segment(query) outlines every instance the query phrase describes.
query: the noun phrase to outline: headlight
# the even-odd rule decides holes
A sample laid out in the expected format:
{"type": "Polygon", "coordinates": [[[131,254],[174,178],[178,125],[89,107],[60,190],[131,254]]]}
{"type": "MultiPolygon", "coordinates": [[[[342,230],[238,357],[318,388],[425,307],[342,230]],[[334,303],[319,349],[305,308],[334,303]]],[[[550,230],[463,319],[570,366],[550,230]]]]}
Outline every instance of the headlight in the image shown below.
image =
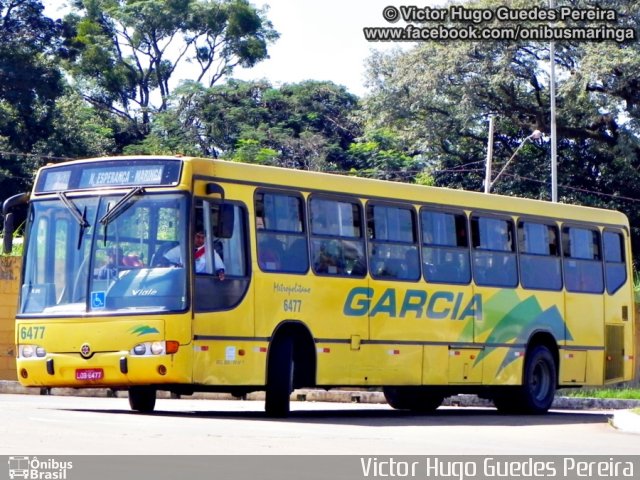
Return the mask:
{"type": "Polygon", "coordinates": [[[30,358],[35,354],[34,347],[30,345],[23,345],[21,346],[20,347],[20,357],[25,358],[30,358]]]}
{"type": "Polygon", "coordinates": [[[35,345],[19,345],[19,358],[31,358],[35,357],[42,358],[46,356],[46,351],[43,347],[35,345]]]}
{"type": "Polygon", "coordinates": [[[135,345],[131,352],[133,355],[140,356],[144,356],[161,355],[165,353],[165,342],[161,341],[157,341],[153,342],[148,342],[142,343],[135,345]]]}
{"type": "Polygon", "coordinates": [[[165,347],[164,342],[153,342],[151,345],[151,352],[155,355],[160,355],[164,353],[165,349],[165,347]]]}
{"type": "Polygon", "coordinates": [[[179,348],[179,342],[172,340],[166,341],[158,341],[141,343],[134,346],[130,353],[131,354],[137,356],[156,356],[168,354],[175,354],[179,348]]]}
{"type": "Polygon", "coordinates": [[[133,348],[132,353],[136,355],[144,355],[146,352],[147,351],[146,344],[138,344],[133,348]]]}

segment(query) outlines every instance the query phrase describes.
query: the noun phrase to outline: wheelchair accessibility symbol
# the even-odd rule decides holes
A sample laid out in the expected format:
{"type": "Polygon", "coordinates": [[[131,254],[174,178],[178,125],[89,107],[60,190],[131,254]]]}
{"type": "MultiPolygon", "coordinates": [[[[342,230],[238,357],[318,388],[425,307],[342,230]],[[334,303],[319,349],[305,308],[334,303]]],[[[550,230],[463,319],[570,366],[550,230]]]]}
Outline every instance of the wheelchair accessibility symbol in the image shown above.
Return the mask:
{"type": "Polygon", "coordinates": [[[105,292],[101,291],[97,291],[99,292],[91,292],[91,307],[95,309],[100,308],[105,308],[105,292]]]}

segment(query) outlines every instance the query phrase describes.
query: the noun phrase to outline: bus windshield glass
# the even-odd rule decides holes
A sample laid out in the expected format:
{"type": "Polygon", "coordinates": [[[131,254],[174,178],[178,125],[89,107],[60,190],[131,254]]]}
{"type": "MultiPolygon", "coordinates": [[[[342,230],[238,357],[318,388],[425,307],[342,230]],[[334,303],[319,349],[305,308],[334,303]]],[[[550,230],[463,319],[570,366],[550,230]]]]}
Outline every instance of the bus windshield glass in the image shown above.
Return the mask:
{"type": "Polygon", "coordinates": [[[94,314],[181,311],[187,308],[186,297],[186,274],[184,266],[169,262],[165,255],[173,249],[178,249],[180,258],[186,258],[187,236],[187,196],[180,194],[146,194],[141,190],[127,192],[96,196],[78,196],[60,195],[55,199],[35,201],[31,205],[28,226],[28,240],[24,256],[24,273],[19,312],[24,315],[70,316],[80,314],[94,314]],[[107,215],[117,205],[118,214],[107,215]]]}

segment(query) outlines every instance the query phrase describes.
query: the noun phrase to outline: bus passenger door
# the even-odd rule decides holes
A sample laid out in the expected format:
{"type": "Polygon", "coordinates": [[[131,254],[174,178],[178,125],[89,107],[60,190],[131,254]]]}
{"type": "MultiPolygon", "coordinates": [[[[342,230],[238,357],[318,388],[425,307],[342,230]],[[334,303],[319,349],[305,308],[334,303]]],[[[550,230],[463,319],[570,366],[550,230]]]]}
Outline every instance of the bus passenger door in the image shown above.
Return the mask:
{"type": "Polygon", "coordinates": [[[627,231],[607,229],[603,233],[603,245],[605,276],[604,318],[605,322],[605,364],[604,381],[623,380],[632,380],[634,372],[633,365],[634,348],[633,343],[634,302],[631,283],[632,279],[628,251],[629,239],[627,231]]]}
{"type": "Polygon", "coordinates": [[[604,377],[604,311],[605,305],[603,293],[605,289],[600,237],[602,233],[594,228],[564,226],[562,231],[563,245],[563,258],[565,289],[565,311],[566,345],[561,357],[560,382],[566,384],[601,384],[604,377]]]}
{"type": "Polygon", "coordinates": [[[193,281],[193,312],[194,365],[193,374],[195,383],[209,385],[255,385],[261,383],[264,369],[264,356],[254,346],[253,299],[250,277],[251,270],[248,253],[248,218],[245,205],[229,200],[230,194],[223,201],[212,196],[194,199],[194,233],[196,237],[190,245],[190,252],[185,251],[185,256],[189,257],[193,281]]]}

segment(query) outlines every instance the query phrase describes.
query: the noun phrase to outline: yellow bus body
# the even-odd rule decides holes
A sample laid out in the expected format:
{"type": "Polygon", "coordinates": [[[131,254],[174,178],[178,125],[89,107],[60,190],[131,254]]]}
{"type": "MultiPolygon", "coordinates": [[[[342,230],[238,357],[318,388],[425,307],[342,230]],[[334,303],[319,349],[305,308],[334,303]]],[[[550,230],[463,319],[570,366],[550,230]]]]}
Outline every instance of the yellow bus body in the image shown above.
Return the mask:
{"type": "MultiPolygon", "coordinates": [[[[249,274],[247,290],[234,308],[200,312],[195,309],[193,274],[189,284],[189,308],[182,312],[127,315],[68,315],[64,318],[18,315],[16,326],[16,345],[29,343],[44,349],[45,357],[17,358],[18,379],[25,386],[126,388],[141,384],[183,393],[201,390],[242,392],[267,388],[271,344],[284,326],[295,325],[295,343],[308,334],[302,365],[309,368],[307,386],[328,387],[428,386],[445,388],[446,393],[461,391],[479,392],[496,387],[522,385],[527,351],[533,338],[552,338],[559,387],[613,384],[632,380],[635,369],[633,281],[628,220],[619,212],[501,196],[197,158],[180,158],[182,168],[179,183],[172,186],[146,187],[146,192],[182,192],[193,198],[235,202],[247,211],[249,274]],[[370,203],[412,209],[417,220],[422,208],[452,209],[467,216],[484,215],[510,220],[516,229],[522,219],[538,220],[562,232],[565,225],[587,226],[600,235],[610,230],[624,241],[625,281],[615,292],[585,293],[568,291],[565,285],[559,290],[526,289],[520,281],[515,287],[482,286],[472,281],[465,284],[429,283],[423,274],[414,282],[373,277],[370,264],[366,275],[357,277],[317,275],[310,267],[305,273],[265,272],[257,260],[256,192],[281,192],[299,196],[307,209],[312,197],[345,199],[366,209],[370,203]],[[178,351],[171,354],[138,358],[130,351],[142,337],[145,342],[172,341],[179,343],[178,351]],[[77,369],[103,369],[100,380],[77,380],[77,369]],[[85,344],[95,353],[85,359],[79,352],[85,344]],[[222,188],[224,197],[209,188],[212,183],[222,188]],[[47,361],[55,365],[54,374],[47,367],[47,361]],[[126,358],[126,373],[120,364],[126,358]]],[[[33,192],[31,202],[56,197],[53,192],[33,192]]],[[[370,238],[363,239],[367,252],[371,252],[370,238]]],[[[123,192],[115,187],[98,193],[123,192]]]]}

